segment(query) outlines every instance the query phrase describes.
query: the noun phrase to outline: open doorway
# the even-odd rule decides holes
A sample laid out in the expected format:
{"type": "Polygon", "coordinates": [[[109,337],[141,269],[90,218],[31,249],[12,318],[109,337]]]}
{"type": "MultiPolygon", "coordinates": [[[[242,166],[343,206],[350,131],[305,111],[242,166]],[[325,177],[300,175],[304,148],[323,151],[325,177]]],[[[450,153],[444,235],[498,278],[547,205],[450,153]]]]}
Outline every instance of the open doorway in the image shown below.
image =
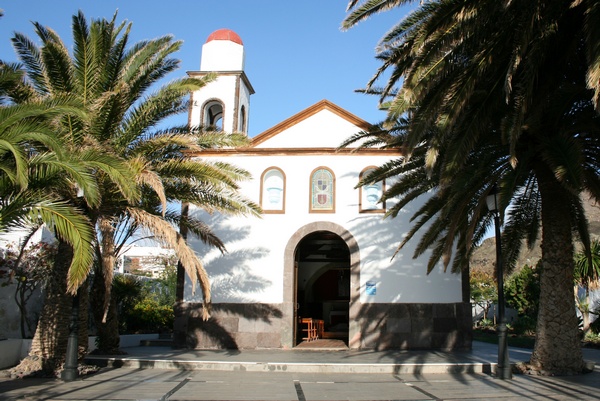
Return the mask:
{"type": "Polygon", "coordinates": [[[306,341],[306,327],[302,323],[302,318],[320,322],[319,339],[341,340],[348,345],[350,293],[350,252],[346,243],[339,235],[328,231],[317,231],[307,235],[299,242],[295,252],[295,306],[296,338],[294,346],[306,341]]]}

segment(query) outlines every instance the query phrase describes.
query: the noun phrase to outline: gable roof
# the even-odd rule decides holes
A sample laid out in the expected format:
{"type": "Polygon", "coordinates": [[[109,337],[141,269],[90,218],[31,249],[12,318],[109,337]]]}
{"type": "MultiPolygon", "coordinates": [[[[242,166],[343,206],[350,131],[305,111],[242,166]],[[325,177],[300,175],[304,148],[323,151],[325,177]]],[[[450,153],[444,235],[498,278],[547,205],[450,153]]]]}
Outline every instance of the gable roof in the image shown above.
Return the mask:
{"type": "Polygon", "coordinates": [[[351,124],[357,126],[358,130],[367,130],[371,127],[369,123],[344,109],[327,100],[324,99],[276,125],[253,138],[250,147],[256,147],[271,139],[294,126],[295,126],[325,110],[330,112],[351,124]]]}
{"type": "Polygon", "coordinates": [[[367,122],[342,108],[327,100],[322,100],[254,137],[248,146],[240,148],[212,149],[203,150],[195,155],[200,156],[215,156],[238,155],[254,156],[281,155],[348,155],[348,154],[397,156],[402,154],[400,149],[360,148],[339,148],[340,144],[352,135],[369,129],[371,125],[367,122]]]}

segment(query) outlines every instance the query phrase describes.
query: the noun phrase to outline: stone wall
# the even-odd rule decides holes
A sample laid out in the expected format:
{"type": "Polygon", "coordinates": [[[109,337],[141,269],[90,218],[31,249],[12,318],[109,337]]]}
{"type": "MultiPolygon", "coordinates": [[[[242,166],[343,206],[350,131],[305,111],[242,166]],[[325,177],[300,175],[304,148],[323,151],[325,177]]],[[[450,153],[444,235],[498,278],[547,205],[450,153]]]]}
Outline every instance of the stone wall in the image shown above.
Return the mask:
{"type": "Polygon", "coordinates": [[[174,343],[177,348],[233,349],[284,348],[284,338],[290,331],[285,326],[284,314],[280,305],[256,304],[213,304],[210,312],[211,316],[208,321],[202,321],[201,316],[202,305],[197,303],[184,303],[179,307],[175,307],[174,343]]]}
{"type": "Polygon", "coordinates": [[[438,349],[445,350],[470,349],[472,340],[471,305],[467,303],[452,303],[450,304],[364,304],[359,309],[358,318],[352,319],[356,329],[353,335],[351,326],[350,341],[350,347],[361,349],[438,349]]]}
{"type": "MultiPolygon", "coordinates": [[[[454,303],[450,304],[366,304],[359,306],[357,316],[351,316],[349,335],[349,347],[355,349],[438,349],[445,350],[470,349],[472,340],[471,305],[467,303],[454,303]]],[[[258,304],[213,304],[211,311],[211,317],[207,322],[201,319],[201,303],[183,303],[175,309],[174,343],[177,348],[204,349],[237,349],[288,348],[292,346],[293,327],[288,305],[258,304]]]]}

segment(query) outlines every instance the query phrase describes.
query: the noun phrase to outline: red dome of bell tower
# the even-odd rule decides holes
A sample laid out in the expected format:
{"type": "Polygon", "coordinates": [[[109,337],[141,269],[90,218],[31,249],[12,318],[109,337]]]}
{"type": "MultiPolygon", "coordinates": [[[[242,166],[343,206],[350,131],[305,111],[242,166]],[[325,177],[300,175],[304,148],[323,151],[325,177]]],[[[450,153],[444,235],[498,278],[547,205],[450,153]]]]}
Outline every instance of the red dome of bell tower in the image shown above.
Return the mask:
{"type": "Polygon", "coordinates": [[[210,34],[207,39],[205,43],[215,40],[228,40],[243,46],[242,40],[238,34],[233,31],[229,29],[218,29],[210,34]]]}

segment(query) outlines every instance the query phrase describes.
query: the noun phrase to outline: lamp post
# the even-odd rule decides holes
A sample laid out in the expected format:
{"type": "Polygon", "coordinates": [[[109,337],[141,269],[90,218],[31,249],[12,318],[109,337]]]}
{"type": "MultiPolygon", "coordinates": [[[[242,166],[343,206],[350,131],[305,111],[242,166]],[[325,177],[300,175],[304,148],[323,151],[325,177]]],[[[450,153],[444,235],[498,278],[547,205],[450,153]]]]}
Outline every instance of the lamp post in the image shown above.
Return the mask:
{"type": "Polygon", "coordinates": [[[64,368],[61,374],[61,379],[68,382],[75,380],[78,376],[78,344],[79,322],[79,295],[75,294],[72,299],[72,304],[71,319],[69,327],[70,330],[68,339],[65,363],[64,368]]]}
{"type": "Polygon", "coordinates": [[[494,214],[496,249],[496,262],[498,301],[498,356],[497,371],[496,373],[498,378],[504,380],[512,378],[512,373],[509,355],[507,345],[507,333],[503,287],[503,272],[501,248],[501,240],[500,223],[497,191],[497,187],[495,184],[490,193],[486,198],[487,209],[494,214]]]}

